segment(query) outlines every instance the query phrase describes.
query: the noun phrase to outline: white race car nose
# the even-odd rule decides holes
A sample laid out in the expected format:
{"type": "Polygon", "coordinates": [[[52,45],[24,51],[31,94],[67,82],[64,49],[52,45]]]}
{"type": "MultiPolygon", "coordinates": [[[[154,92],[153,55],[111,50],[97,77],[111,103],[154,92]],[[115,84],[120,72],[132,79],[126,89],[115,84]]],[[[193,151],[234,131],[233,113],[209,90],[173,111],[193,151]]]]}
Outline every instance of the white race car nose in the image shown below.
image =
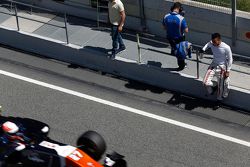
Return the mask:
{"type": "Polygon", "coordinates": [[[115,163],[116,162],[112,160],[108,157],[106,157],[105,160],[105,165],[109,167],[112,167],[115,163]]]}
{"type": "Polygon", "coordinates": [[[44,133],[48,133],[49,131],[49,127],[47,126],[44,127],[40,130],[44,133]]]}

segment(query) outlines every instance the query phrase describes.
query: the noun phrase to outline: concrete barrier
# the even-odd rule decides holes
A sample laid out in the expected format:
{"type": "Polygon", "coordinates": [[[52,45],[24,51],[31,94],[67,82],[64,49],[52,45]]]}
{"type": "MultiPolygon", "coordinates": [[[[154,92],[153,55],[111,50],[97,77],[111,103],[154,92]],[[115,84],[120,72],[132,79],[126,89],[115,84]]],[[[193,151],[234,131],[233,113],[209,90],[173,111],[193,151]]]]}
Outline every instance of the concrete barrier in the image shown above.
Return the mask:
{"type": "MultiPolygon", "coordinates": [[[[207,97],[205,96],[205,92],[203,87],[201,81],[190,77],[182,76],[181,74],[168,71],[168,70],[155,67],[144,64],[140,65],[136,63],[120,61],[116,60],[113,61],[107,58],[105,54],[91,49],[83,48],[77,46],[71,45],[67,45],[59,41],[43,37],[37,35],[20,32],[2,27],[0,27],[0,43],[31,52],[39,54],[53,58],[62,61],[80,65],[89,68],[102,71],[123,77],[130,79],[157,86],[170,90],[191,96],[204,99],[213,100],[215,98],[207,97]]],[[[250,91],[243,91],[237,88],[236,89],[232,89],[229,98],[224,101],[226,105],[250,111],[250,105],[249,101],[250,97],[250,91]]]]}

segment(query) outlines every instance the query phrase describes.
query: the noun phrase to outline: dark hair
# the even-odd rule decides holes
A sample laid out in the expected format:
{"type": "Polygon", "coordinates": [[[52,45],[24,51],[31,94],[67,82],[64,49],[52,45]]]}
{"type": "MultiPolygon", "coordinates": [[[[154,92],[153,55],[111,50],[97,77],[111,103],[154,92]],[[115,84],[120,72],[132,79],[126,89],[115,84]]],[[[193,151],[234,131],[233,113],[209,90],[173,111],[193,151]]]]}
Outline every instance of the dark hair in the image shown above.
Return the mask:
{"type": "Polygon", "coordinates": [[[175,2],[171,8],[172,13],[174,9],[181,9],[182,8],[182,4],[179,2],[175,2]]]}
{"type": "Polygon", "coordinates": [[[218,33],[213,33],[211,36],[212,40],[216,38],[217,38],[221,39],[221,35],[218,33]]]}

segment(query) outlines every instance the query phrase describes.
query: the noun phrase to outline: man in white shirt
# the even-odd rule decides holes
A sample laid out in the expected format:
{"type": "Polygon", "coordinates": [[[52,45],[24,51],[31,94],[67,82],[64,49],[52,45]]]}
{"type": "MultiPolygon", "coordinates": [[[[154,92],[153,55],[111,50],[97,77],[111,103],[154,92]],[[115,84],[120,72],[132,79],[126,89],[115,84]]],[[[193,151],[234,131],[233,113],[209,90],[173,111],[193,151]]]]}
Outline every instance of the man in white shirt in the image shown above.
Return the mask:
{"type": "Polygon", "coordinates": [[[219,102],[228,96],[229,90],[229,76],[233,61],[232,54],[230,46],[225,43],[221,41],[221,36],[219,33],[216,33],[212,34],[212,40],[205,45],[201,51],[201,52],[205,52],[207,49],[211,48],[211,49],[213,53],[213,60],[207,71],[207,72],[203,81],[203,83],[206,87],[209,94],[213,94],[216,89],[217,91],[217,98],[218,102],[219,102]],[[217,78],[217,83],[213,83],[213,79],[215,75],[217,78]]]}
{"type": "Polygon", "coordinates": [[[123,41],[121,34],[125,21],[126,16],[124,6],[121,0],[109,0],[108,6],[109,12],[108,11],[109,20],[110,24],[111,22],[112,28],[111,26],[112,34],[113,47],[112,50],[112,59],[114,59],[116,54],[121,51],[125,50],[126,48],[123,41]]]}

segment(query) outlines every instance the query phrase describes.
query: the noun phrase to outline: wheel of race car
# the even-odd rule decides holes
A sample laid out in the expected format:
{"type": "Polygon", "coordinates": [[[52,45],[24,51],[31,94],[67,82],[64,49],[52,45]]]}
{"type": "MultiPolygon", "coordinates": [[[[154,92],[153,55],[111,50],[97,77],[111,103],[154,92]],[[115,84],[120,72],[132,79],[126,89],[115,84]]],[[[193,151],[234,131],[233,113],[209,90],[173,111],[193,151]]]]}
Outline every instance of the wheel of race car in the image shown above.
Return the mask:
{"type": "Polygon", "coordinates": [[[102,136],[96,132],[94,131],[87,131],[78,138],[77,143],[78,148],[80,149],[86,153],[95,160],[98,161],[99,161],[106,150],[106,144],[102,136]]]}

